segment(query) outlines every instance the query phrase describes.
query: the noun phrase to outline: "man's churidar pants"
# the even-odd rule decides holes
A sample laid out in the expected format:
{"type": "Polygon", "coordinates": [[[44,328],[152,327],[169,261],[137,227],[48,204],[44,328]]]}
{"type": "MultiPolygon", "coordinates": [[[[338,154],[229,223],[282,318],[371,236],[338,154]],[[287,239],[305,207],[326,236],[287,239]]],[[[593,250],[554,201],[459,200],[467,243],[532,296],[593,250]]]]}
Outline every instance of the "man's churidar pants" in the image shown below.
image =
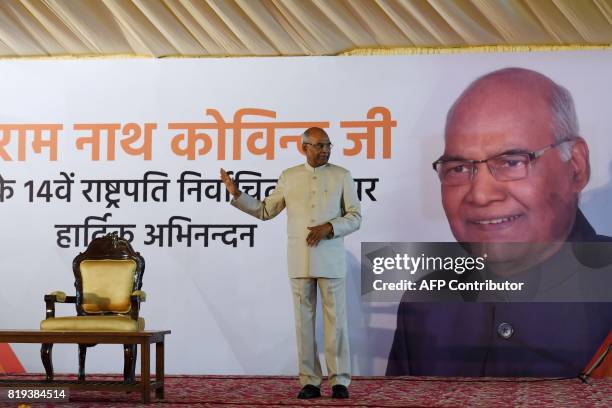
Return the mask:
{"type": "Polygon", "coordinates": [[[345,278],[291,278],[291,283],[294,303],[296,334],[298,353],[299,379],[302,386],[309,384],[319,387],[323,378],[317,350],[315,330],[317,297],[317,285],[321,294],[324,332],[325,358],[331,386],[339,384],[348,386],[351,380],[350,367],[350,359],[346,310],[345,278]]]}

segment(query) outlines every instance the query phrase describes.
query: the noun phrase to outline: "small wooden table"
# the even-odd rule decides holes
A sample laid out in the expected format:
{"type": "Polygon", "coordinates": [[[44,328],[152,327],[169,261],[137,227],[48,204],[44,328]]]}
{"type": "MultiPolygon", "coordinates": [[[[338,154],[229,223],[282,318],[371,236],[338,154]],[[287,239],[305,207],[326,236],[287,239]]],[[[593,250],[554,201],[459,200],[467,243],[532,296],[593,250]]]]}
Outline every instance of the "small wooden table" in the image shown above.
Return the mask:
{"type": "Polygon", "coordinates": [[[9,385],[13,387],[43,386],[53,388],[68,388],[72,390],[141,391],[143,403],[150,403],[150,391],[155,390],[156,399],[162,399],[164,395],[164,340],[166,334],[171,334],[170,330],[161,331],[109,332],[62,331],[18,330],[1,330],[0,335],[0,343],[42,343],[99,344],[140,344],[141,354],[141,380],[129,384],[122,381],[89,381],[43,380],[3,380],[0,374],[0,387],[9,385]],[[155,380],[151,382],[150,373],[150,344],[156,344],[156,363],[155,380]]]}

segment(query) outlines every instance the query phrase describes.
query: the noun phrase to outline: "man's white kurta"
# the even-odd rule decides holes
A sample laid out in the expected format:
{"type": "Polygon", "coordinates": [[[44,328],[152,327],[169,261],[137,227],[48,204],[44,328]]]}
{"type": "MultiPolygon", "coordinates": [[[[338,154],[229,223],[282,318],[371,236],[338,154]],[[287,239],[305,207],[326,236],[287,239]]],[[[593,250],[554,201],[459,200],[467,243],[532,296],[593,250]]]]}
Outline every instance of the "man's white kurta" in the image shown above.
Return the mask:
{"type": "Polygon", "coordinates": [[[244,193],[230,203],[237,208],[262,220],[272,219],[287,207],[288,271],[290,278],[318,277],[329,278],[343,278],[346,274],[346,260],[343,237],[359,228],[361,223],[360,204],[356,192],[356,188],[349,171],[339,166],[328,164],[314,168],[307,163],[284,170],[280,176],[276,188],[263,202],[244,193]],[[310,231],[306,228],[326,223],[330,222],[333,227],[333,237],[321,240],[316,247],[307,247],[306,238],[310,231]]]}

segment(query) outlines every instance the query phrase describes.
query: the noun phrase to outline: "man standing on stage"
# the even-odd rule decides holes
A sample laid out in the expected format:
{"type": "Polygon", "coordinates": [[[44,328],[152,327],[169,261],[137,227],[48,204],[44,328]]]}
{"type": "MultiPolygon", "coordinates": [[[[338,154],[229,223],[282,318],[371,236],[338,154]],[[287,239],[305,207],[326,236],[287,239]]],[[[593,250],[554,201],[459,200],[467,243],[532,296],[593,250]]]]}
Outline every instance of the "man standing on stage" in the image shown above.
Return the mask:
{"type": "Polygon", "coordinates": [[[319,398],[322,375],[315,337],[317,285],[321,293],[324,326],[325,356],[333,398],[349,398],[348,387],[351,377],[345,294],[346,263],[343,237],[359,229],[361,221],[360,206],[355,186],[349,171],[341,167],[328,163],[332,146],[326,132],[320,128],[313,127],[306,130],[302,136],[302,147],[307,159],[306,163],[284,170],[279,177],[275,190],[268,197],[261,201],[241,192],[227,173],[221,168],[221,179],[233,197],[231,204],[237,208],[262,220],[272,219],[286,207],[288,212],[287,222],[288,250],[288,270],[293,294],[298,355],[299,377],[302,388],[298,395],[300,399],[319,398]]]}

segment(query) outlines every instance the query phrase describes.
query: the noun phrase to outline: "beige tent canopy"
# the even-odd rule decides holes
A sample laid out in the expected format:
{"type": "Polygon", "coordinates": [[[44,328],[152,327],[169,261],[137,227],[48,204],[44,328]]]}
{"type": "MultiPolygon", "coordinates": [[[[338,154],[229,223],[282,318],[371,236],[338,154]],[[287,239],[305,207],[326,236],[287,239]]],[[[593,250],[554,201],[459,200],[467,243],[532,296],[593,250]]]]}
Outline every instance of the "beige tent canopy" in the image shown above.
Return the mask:
{"type": "Polygon", "coordinates": [[[352,50],[439,47],[470,47],[484,45],[512,46],[517,45],[610,45],[612,41],[612,0],[0,0],[0,57],[33,57],[129,55],[151,57],[184,56],[251,56],[334,55],[352,50]]]}

